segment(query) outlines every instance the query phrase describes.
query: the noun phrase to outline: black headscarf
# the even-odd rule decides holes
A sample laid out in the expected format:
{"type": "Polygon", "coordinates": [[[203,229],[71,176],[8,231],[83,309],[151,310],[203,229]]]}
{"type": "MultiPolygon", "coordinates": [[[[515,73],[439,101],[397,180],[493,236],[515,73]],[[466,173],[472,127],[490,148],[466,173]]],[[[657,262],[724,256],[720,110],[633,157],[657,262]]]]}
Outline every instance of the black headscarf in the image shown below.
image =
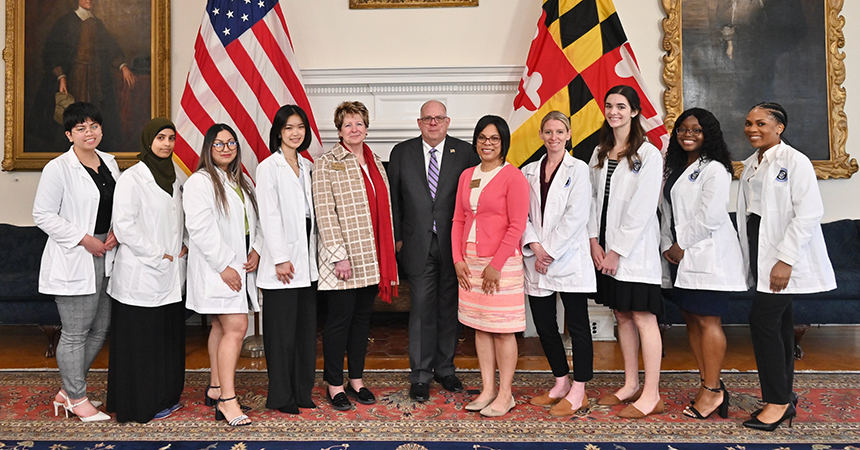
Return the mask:
{"type": "Polygon", "coordinates": [[[145,126],[141,138],[142,150],[138,157],[139,160],[149,168],[158,186],[170,195],[173,196],[173,187],[176,177],[172,155],[166,158],[161,158],[157,156],[152,152],[151,147],[155,138],[161,130],[170,129],[176,132],[175,126],[169,119],[163,118],[154,118],[145,126]]]}

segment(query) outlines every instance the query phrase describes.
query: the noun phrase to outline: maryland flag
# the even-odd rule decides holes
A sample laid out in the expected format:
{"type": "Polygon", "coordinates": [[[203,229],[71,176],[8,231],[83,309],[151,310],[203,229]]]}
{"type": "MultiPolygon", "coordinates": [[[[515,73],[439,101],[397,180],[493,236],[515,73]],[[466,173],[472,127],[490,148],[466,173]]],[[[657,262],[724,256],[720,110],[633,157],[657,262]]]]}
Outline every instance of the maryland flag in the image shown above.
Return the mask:
{"type": "Polygon", "coordinates": [[[511,146],[507,159],[510,163],[520,166],[538,159],[546,152],[539,135],[541,119],[550,111],[559,110],[571,118],[573,155],[588,162],[598,141],[600,128],[604,122],[603,101],[606,92],[613,86],[625,84],[635,88],[640,96],[642,111],[639,116],[649,141],[665,152],[670,137],[645,91],[641,73],[614,6],[612,0],[544,0],[541,15],[514,103],[514,110],[509,122],[513,131],[511,146]]]}

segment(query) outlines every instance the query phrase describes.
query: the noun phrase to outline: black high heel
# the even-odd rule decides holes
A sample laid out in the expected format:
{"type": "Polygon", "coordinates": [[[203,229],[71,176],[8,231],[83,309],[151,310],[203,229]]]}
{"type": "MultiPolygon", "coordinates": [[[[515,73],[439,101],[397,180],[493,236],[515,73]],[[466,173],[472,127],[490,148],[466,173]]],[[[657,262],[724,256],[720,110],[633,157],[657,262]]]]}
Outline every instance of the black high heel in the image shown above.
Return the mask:
{"type": "Polygon", "coordinates": [[[729,399],[729,394],[721,379],[720,383],[720,387],[715,389],[702,385],[703,388],[711,392],[717,393],[722,392],[723,394],[723,400],[716,408],[706,415],[703,416],[693,405],[693,402],[682,412],[689,417],[695,418],[701,420],[706,419],[712,415],[716,411],[721,418],[728,418],[728,409],[730,404],[729,399]]]}
{"type": "Polygon", "coordinates": [[[744,422],[743,421],[743,426],[752,429],[771,432],[775,430],[778,426],[786,420],[789,420],[789,427],[792,427],[792,421],[795,416],[796,418],[796,407],[792,404],[790,402],[785,412],[781,418],[775,422],[771,423],[765,423],[759,420],[758,417],[754,417],[744,422]]]}
{"type": "Polygon", "coordinates": [[[222,420],[227,421],[230,426],[236,427],[252,425],[250,419],[247,415],[243,414],[237,416],[233,418],[228,420],[218,406],[218,403],[222,403],[228,401],[236,400],[238,403],[237,397],[234,395],[233,397],[225,399],[220,398],[215,401],[215,419],[219,421],[222,420]],[[241,423],[246,420],[249,422],[241,423]]]}
{"type": "MultiPolygon", "coordinates": [[[[794,406],[796,409],[799,402],[799,398],[796,393],[792,391],[790,395],[790,401],[794,406]]],[[[753,417],[757,417],[762,411],[762,408],[759,408],[750,414],[752,418],[753,417]]]]}
{"type": "MultiPolygon", "coordinates": [[[[209,397],[208,394],[209,390],[214,389],[220,389],[220,386],[213,386],[209,385],[204,392],[204,402],[206,406],[212,407],[217,405],[218,399],[209,397]]],[[[240,405],[241,410],[246,413],[252,410],[251,406],[240,405]]]]}
{"type": "Polygon", "coordinates": [[[217,403],[218,399],[209,397],[208,394],[209,390],[214,389],[220,389],[220,386],[213,386],[209,385],[204,392],[204,398],[205,406],[210,407],[215,406],[217,403]]]}

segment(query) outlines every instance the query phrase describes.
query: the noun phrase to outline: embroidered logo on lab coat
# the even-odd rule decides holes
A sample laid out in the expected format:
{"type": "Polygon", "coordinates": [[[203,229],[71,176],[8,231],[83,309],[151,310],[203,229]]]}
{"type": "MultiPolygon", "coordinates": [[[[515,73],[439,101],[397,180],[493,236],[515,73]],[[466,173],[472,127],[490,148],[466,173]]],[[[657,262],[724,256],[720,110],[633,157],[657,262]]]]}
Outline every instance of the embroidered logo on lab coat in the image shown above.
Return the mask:
{"type": "Polygon", "coordinates": [[[689,176],[689,180],[692,182],[696,181],[700,174],[700,170],[699,169],[695,169],[689,176]]]}
{"type": "Polygon", "coordinates": [[[633,162],[632,171],[634,173],[639,173],[640,169],[641,171],[642,164],[640,160],[636,160],[633,162]]]}
{"type": "Polygon", "coordinates": [[[778,173],[776,177],[776,180],[780,182],[786,182],[788,179],[788,172],[786,168],[781,168],[778,173]]]}
{"type": "Polygon", "coordinates": [[[564,186],[564,188],[566,188],[570,186],[571,182],[571,178],[569,177],[566,182],[564,186]]]}

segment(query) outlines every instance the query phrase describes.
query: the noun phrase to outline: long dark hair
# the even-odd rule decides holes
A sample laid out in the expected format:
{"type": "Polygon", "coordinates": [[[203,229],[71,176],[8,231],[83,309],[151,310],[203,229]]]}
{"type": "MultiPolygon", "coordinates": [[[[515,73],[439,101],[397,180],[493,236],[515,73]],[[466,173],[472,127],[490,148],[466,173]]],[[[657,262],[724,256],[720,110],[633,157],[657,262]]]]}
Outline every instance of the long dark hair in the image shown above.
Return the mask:
{"type": "Polygon", "coordinates": [[[703,131],[703,143],[699,151],[699,158],[704,161],[719,161],[729,173],[733,173],[731,157],[721,129],[720,123],[712,113],[704,109],[698,108],[692,108],[683,112],[676,120],[669,141],[666,159],[665,176],[676,170],[683,170],[686,165],[688,158],[686,152],[681,147],[677,139],[678,129],[683,121],[691,116],[697,119],[703,131]]]}
{"type": "MultiPolygon", "coordinates": [[[[641,106],[639,95],[635,89],[626,85],[617,85],[608,90],[604,98],[604,104],[610,95],[617,94],[624,96],[627,100],[631,109],[631,113],[637,113],[637,116],[631,118],[631,125],[626,144],[625,150],[617,156],[627,158],[628,164],[632,171],[634,158],[638,158],[638,149],[645,141],[645,131],[640,122],[641,106]]],[[[595,167],[601,168],[608,154],[616,145],[614,132],[606,119],[600,130],[598,149],[598,161],[595,167]]]]}
{"type": "Polygon", "coordinates": [[[228,180],[237,183],[240,188],[251,200],[255,213],[259,217],[258,207],[254,190],[243,174],[242,169],[240,144],[235,132],[228,124],[216,123],[209,128],[205,134],[198,164],[196,171],[204,170],[208,173],[213,186],[216,202],[221,210],[225,215],[229,214],[226,192],[220,178],[217,174],[218,168],[212,157],[212,147],[219,132],[226,130],[237,143],[237,153],[235,158],[228,166],[226,173],[228,180]]]}
{"type": "Polygon", "coordinates": [[[473,151],[477,152],[477,142],[479,134],[489,125],[494,125],[497,129],[499,133],[501,141],[501,152],[500,157],[504,163],[510,147],[511,138],[509,126],[503,118],[493,115],[485,115],[478,121],[474,130],[472,143],[473,151]]]}
{"type": "Polygon", "coordinates": [[[274,154],[280,150],[282,138],[281,133],[286,125],[287,120],[293,115],[297,115],[303,123],[305,127],[305,136],[297,151],[300,152],[307,150],[311,143],[311,132],[307,116],[303,109],[296,105],[283,105],[277,112],[273,119],[272,127],[270,132],[269,141],[269,151],[274,154]]]}

